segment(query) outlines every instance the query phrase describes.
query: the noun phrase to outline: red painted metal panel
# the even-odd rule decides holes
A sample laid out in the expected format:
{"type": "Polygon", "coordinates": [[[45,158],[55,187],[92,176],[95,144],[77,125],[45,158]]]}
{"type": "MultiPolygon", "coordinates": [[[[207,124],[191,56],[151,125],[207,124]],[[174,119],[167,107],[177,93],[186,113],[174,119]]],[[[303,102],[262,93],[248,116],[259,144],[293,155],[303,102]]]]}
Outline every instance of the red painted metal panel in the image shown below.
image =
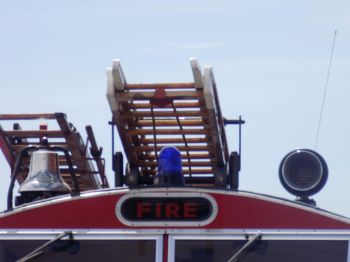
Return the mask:
{"type": "MultiPolygon", "coordinates": [[[[350,220],[345,218],[312,208],[268,197],[257,197],[253,194],[221,193],[210,193],[211,196],[215,198],[218,206],[218,213],[214,221],[207,225],[199,228],[221,229],[225,228],[242,229],[350,229],[350,220]]],[[[77,198],[65,201],[54,201],[45,205],[34,207],[27,207],[26,209],[8,212],[0,216],[0,228],[48,228],[52,229],[59,228],[90,228],[103,229],[132,228],[121,223],[118,219],[115,212],[117,202],[124,193],[117,193],[110,194],[103,194],[95,196],[77,198]]],[[[167,227],[174,228],[171,224],[167,227]]]]}
{"type": "Polygon", "coordinates": [[[231,196],[227,195],[213,194],[219,206],[219,212],[214,222],[209,225],[210,228],[245,228],[286,229],[350,229],[350,224],[332,217],[326,213],[313,211],[313,208],[298,207],[298,204],[293,205],[283,204],[281,200],[280,202],[234,195],[231,196]]]}
{"type": "Polygon", "coordinates": [[[118,196],[112,195],[114,196],[107,196],[82,199],[75,200],[29,209],[0,218],[0,228],[120,228],[125,227],[118,221],[114,211],[118,196]]]}
{"type": "Polygon", "coordinates": [[[169,236],[168,234],[164,234],[163,237],[163,262],[167,262],[168,260],[168,248],[169,240],[169,236]]]}

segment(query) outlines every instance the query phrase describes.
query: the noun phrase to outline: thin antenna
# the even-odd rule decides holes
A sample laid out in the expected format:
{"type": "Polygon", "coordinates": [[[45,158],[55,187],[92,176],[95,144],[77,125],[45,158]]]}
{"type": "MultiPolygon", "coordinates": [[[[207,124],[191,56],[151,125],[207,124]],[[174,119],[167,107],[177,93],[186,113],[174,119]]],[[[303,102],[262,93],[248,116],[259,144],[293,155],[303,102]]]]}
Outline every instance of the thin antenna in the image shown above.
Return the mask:
{"type": "Polygon", "coordinates": [[[321,109],[319,118],[317,131],[314,149],[316,150],[317,148],[319,137],[319,136],[321,125],[325,103],[327,92],[328,85],[329,79],[332,63],[334,53],[336,36],[337,34],[337,30],[335,30],[334,33],[333,41],[331,50],[331,54],[329,62],[327,74],[325,84],[323,97],[321,109]]]}

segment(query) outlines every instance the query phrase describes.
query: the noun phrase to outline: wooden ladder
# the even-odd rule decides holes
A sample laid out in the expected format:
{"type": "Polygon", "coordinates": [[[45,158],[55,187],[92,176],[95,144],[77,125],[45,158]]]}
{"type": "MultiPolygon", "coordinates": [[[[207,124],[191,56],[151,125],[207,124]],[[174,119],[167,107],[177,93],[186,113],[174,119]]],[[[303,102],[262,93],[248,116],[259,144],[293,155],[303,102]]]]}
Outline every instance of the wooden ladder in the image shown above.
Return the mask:
{"type": "Polygon", "coordinates": [[[112,68],[107,69],[108,84],[107,91],[107,96],[113,116],[113,122],[117,128],[129,166],[137,173],[137,184],[152,184],[154,176],[157,172],[157,160],[160,150],[166,146],[174,146],[181,151],[184,177],[187,185],[216,186],[226,186],[226,167],[229,157],[223,119],[217,94],[215,81],[211,67],[205,67],[203,75],[196,59],[190,59],[194,79],[193,83],[168,83],[134,84],[127,83],[119,61],[114,59],[112,68]]]}
{"type": "MultiPolygon", "coordinates": [[[[13,125],[13,129],[5,129],[0,124],[0,147],[12,171],[21,150],[26,147],[31,146],[39,146],[42,138],[47,137],[49,146],[59,146],[64,148],[69,151],[78,182],[80,191],[90,190],[108,186],[108,182],[105,173],[104,160],[101,156],[101,150],[97,146],[91,126],[85,126],[88,136],[87,140],[90,144],[90,152],[89,152],[87,143],[85,144],[81,136],[72,124],[68,122],[65,114],[61,113],[55,113],[51,114],[4,114],[0,115],[0,123],[11,122],[13,125]],[[50,122],[50,127],[55,126],[54,129],[49,130],[47,124],[41,124],[39,129],[32,124],[30,120],[44,122],[50,122]],[[22,129],[19,120],[26,124],[27,129],[22,129]]],[[[73,190],[73,184],[66,159],[63,154],[59,154],[59,166],[61,175],[73,190]]],[[[17,176],[17,181],[21,184],[25,179],[29,171],[30,157],[26,156],[24,160],[22,171],[17,176]]]]}

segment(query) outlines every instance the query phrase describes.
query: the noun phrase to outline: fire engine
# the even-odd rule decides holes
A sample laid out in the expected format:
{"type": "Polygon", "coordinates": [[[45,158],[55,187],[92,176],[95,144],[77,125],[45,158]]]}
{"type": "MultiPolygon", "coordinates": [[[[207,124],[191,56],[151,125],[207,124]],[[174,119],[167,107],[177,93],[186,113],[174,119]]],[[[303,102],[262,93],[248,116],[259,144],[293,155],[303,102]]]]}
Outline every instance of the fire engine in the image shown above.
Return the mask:
{"type": "Polygon", "coordinates": [[[11,181],[8,189],[6,210],[0,213],[0,261],[155,261],[159,262],[264,261],[321,261],[328,262],[349,261],[350,219],[321,209],[311,197],[322,189],[328,179],[328,168],[326,162],[320,154],[310,149],[296,149],[287,154],[282,160],[279,167],[279,178],[285,189],[297,198],[292,200],[241,190],[239,186],[239,174],[241,167],[241,128],[245,121],[240,117],[236,119],[225,119],[222,113],[212,67],[201,68],[196,59],[190,59],[193,83],[145,83],[137,84],[127,82],[119,60],[114,60],[111,68],[107,69],[107,98],[111,111],[113,162],[111,170],[105,167],[105,162],[91,126],[86,126],[86,140],[77,130],[65,113],[15,114],[0,114],[0,124],[11,124],[10,129],[0,125],[0,148],[11,170],[11,181]],[[225,130],[225,125],[236,125],[239,131],[237,151],[229,151],[225,130]],[[116,130],[124,150],[117,151],[114,146],[116,130]],[[109,183],[106,172],[113,172],[113,185],[109,183]]]}

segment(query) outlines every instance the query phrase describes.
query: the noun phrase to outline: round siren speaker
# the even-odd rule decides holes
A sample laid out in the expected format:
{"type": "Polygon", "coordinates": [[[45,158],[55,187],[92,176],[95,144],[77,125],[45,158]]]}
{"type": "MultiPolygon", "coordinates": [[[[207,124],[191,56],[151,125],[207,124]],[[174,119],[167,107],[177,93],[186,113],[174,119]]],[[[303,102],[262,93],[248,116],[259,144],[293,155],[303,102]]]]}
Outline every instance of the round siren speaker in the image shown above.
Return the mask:
{"type": "Polygon", "coordinates": [[[292,194],[298,197],[308,197],[315,194],[321,190],[325,184],[327,180],[328,176],[328,168],[326,163],[322,156],[316,152],[312,150],[306,149],[300,149],[293,151],[286,155],[281,162],[279,169],[279,177],[282,184],[285,189],[292,194]]]}

